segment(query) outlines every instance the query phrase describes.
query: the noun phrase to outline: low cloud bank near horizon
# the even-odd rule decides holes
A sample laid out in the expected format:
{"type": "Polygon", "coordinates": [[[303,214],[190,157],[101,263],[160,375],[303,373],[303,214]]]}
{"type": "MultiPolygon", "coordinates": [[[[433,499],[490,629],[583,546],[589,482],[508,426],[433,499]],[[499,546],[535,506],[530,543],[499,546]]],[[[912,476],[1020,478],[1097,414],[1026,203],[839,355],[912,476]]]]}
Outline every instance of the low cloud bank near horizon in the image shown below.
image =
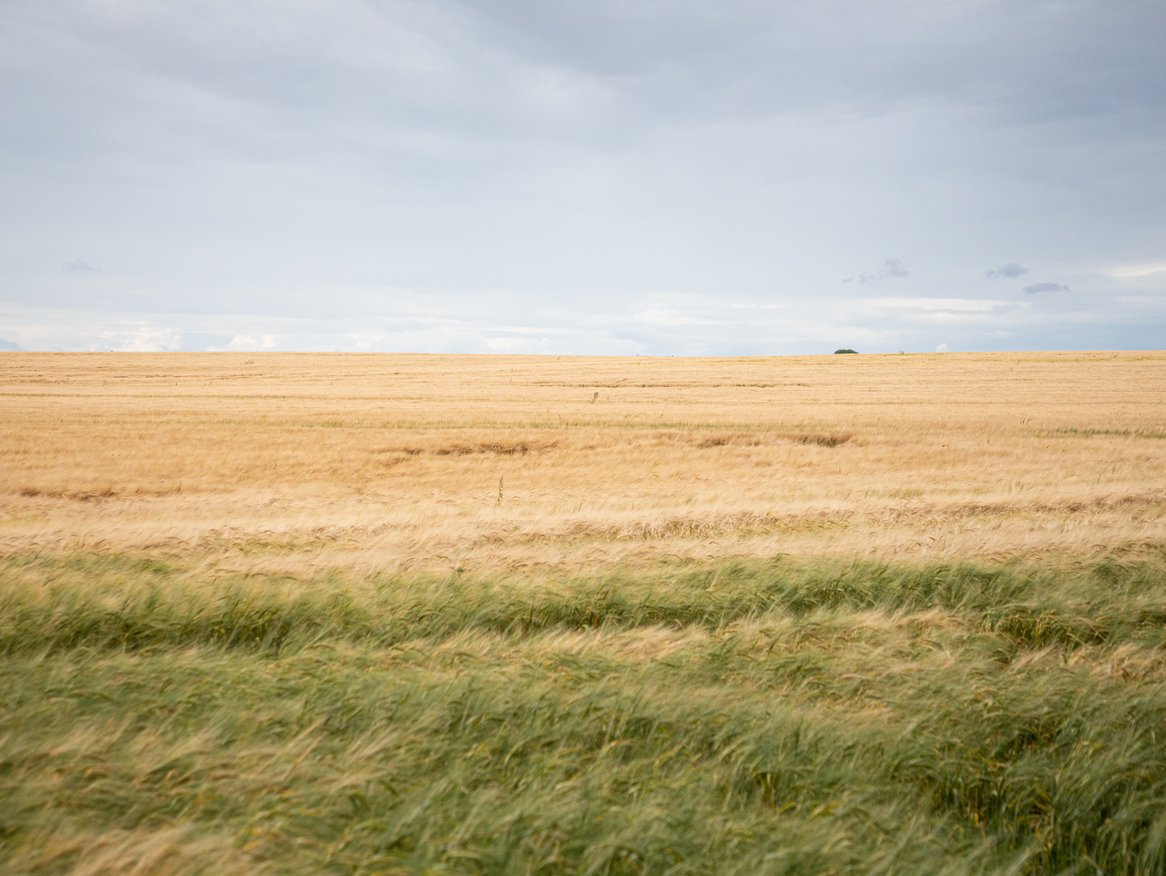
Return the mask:
{"type": "Polygon", "coordinates": [[[1038,290],[993,298],[896,295],[845,299],[821,298],[797,302],[706,301],[698,296],[630,297],[626,306],[580,315],[556,307],[531,308],[520,298],[484,295],[479,305],[466,305],[457,296],[443,300],[393,292],[397,306],[353,318],[341,315],[280,317],[243,313],[225,315],[171,311],[151,314],[0,310],[0,323],[7,326],[0,349],[152,351],[346,351],[446,353],[518,353],[576,355],[774,355],[828,353],[847,346],[867,353],[933,351],[939,343],[963,351],[1063,349],[1159,349],[1166,328],[1165,295],[1133,293],[1108,299],[1101,322],[1088,295],[1071,292],[1064,284],[1046,283],[1038,290]]]}

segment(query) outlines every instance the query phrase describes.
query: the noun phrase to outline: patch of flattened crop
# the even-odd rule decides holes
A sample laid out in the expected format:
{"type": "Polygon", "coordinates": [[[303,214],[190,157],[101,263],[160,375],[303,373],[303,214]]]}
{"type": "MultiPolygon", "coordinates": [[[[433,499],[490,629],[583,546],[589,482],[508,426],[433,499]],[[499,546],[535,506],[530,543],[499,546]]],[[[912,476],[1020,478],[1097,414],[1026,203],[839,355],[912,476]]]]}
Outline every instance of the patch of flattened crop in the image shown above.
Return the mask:
{"type": "Polygon", "coordinates": [[[19,491],[19,495],[26,498],[39,498],[64,499],[85,502],[94,502],[117,497],[118,493],[110,488],[99,490],[43,490],[33,487],[25,487],[19,491]]]}
{"type": "Polygon", "coordinates": [[[458,456],[479,454],[504,456],[517,455],[524,455],[546,449],[544,445],[534,444],[527,442],[486,442],[477,444],[457,445],[434,449],[432,453],[439,456],[452,455],[458,456]]]}
{"type": "Polygon", "coordinates": [[[426,447],[407,447],[385,448],[373,452],[391,454],[396,453],[412,456],[460,456],[481,455],[504,456],[524,456],[529,454],[545,452],[557,446],[557,442],[504,441],[464,443],[426,447]]]}
{"type": "Polygon", "coordinates": [[[1080,437],[1084,438],[1103,437],[1140,438],[1157,440],[1166,439],[1166,432],[1152,429],[1127,429],[1067,427],[1048,430],[1039,430],[1035,433],[1040,437],[1080,437]]]}
{"type": "Polygon", "coordinates": [[[777,441],[788,441],[800,444],[833,448],[847,443],[853,439],[852,433],[776,433],[771,436],[770,441],[766,441],[764,435],[755,433],[726,433],[710,435],[693,441],[696,447],[706,449],[725,446],[754,447],[777,441]]]}
{"type": "Polygon", "coordinates": [[[695,444],[698,448],[705,449],[723,446],[739,446],[752,447],[761,446],[764,442],[762,436],[754,433],[739,433],[732,433],[711,435],[697,440],[695,444]]]}
{"type": "Polygon", "coordinates": [[[814,445],[833,448],[849,442],[854,436],[849,433],[815,433],[811,434],[795,434],[783,436],[797,443],[808,445],[814,445]]]}

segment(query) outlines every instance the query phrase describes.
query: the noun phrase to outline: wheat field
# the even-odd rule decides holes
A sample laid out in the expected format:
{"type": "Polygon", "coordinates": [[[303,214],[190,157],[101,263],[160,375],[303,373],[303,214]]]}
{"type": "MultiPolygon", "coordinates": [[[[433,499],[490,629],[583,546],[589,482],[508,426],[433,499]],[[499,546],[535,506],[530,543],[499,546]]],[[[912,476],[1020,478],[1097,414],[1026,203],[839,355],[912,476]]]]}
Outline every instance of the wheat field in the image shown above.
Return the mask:
{"type": "Polygon", "coordinates": [[[1002,560],[1042,552],[1060,557],[1162,544],[1166,531],[1166,355],[1157,353],[870,356],[706,360],[344,355],[6,355],[0,361],[0,496],[4,550],[66,547],[198,556],[208,567],[301,573],[330,568],[406,571],[588,569],[666,560],[790,555],[1002,560]]]}
{"type": "Polygon", "coordinates": [[[19,873],[886,873],[1163,873],[1166,853],[1166,352],[1108,352],[696,359],[302,354],[0,354],[0,871],[19,873]]]}

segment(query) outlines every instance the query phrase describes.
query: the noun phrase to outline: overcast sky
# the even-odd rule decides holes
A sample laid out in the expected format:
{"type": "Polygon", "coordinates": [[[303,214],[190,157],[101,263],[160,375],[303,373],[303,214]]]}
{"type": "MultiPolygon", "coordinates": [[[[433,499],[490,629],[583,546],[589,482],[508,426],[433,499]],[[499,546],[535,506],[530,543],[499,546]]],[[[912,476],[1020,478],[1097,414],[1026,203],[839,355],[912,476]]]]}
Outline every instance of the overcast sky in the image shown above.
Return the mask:
{"type": "Polygon", "coordinates": [[[0,13],[0,349],[136,350],[275,349],[710,355],[957,350],[1156,348],[1166,339],[1166,8],[1162,0],[510,0],[397,2],[393,0],[1,0],[0,13]]]}

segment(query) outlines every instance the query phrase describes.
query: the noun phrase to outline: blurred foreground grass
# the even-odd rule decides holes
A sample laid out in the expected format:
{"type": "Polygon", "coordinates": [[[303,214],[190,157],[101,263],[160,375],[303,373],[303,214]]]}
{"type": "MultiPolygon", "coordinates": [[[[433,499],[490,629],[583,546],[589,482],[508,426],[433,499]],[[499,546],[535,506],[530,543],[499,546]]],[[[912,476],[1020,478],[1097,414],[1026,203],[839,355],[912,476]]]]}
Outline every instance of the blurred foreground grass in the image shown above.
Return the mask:
{"type": "Polygon", "coordinates": [[[12,555],[0,564],[0,865],[5,872],[294,873],[1158,873],[1166,871],[1166,553],[1149,549],[1136,557],[1061,568],[898,565],[780,560],[680,566],[559,580],[242,577],[208,582],[180,563],[104,553],[12,555]]]}

